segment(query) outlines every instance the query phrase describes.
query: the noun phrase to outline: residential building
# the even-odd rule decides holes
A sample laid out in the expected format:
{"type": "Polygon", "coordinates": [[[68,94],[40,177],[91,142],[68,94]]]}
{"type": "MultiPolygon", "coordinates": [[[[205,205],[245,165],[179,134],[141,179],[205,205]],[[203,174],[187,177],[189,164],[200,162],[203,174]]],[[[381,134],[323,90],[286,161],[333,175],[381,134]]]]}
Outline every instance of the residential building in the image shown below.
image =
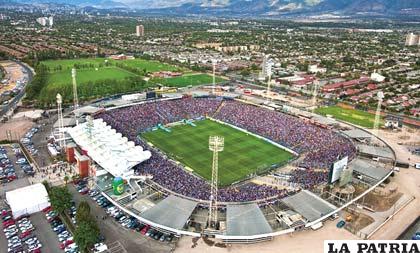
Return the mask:
{"type": "Polygon", "coordinates": [[[420,35],[417,35],[413,33],[411,33],[406,36],[406,40],[405,45],[407,46],[411,46],[420,45],[420,35]]]}
{"type": "Polygon", "coordinates": [[[144,26],[142,25],[137,25],[136,28],[136,36],[140,37],[144,36],[144,26]]]}

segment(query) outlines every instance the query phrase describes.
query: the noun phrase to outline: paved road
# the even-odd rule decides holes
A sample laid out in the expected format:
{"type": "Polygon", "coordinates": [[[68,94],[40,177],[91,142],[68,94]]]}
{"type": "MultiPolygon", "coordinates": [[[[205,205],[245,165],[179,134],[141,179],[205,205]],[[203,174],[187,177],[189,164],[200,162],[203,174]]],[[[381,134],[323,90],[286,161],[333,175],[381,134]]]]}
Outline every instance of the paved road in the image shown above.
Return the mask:
{"type": "Polygon", "coordinates": [[[24,88],[11,100],[9,104],[1,107],[0,112],[0,118],[4,116],[10,110],[16,108],[16,107],[19,102],[23,97],[25,94],[25,90],[27,85],[32,81],[34,74],[30,68],[26,65],[20,62],[16,61],[15,62],[23,67],[27,72],[28,81],[27,82],[24,88]]]}
{"type": "Polygon", "coordinates": [[[122,244],[128,253],[167,253],[171,252],[171,245],[164,243],[159,242],[144,236],[139,233],[129,229],[124,228],[112,218],[110,217],[104,220],[100,218],[106,214],[103,209],[96,204],[88,195],[82,195],[77,192],[73,185],[69,184],[69,188],[71,193],[73,194],[73,198],[77,204],[84,200],[88,201],[90,205],[91,209],[91,213],[97,216],[99,225],[101,232],[106,238],[106,244],[109,244],[118,241],[122,244]]]}

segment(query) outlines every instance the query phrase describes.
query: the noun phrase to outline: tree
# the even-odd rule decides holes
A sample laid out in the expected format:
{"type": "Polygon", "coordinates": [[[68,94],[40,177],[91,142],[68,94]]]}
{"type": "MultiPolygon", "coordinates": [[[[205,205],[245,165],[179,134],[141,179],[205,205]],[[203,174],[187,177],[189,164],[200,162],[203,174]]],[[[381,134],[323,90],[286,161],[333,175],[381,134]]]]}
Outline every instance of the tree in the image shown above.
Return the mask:
{"type": "Polygon", "coordinates": [[[88,252],[91,247],[98,241],[98,238],[100,234],[100,231],[95,219],[91,216],[90,220],[84,221],[77,225],[74,235],[74,239],[76,243],[79,247],[80,252],[88,252]]]}
{"type": "Polygon", "coordinates": [[[70,179],[68,175],[66,175],[65,174],[64,179],[66,186],[69,180],[70,179]]]}
{"type": "Polygon", "coordinates": [[[42,183],[45,187],[48,193],[49,193],[51,189],[50,185],[48,181],[44,180],[43,182],[42,180],[42,183]]]}
{"type": "Polygon", "coordinates": [[[245,69],[241,71],[241,75],[244,76],[249,76],[251,74],[249,70],[247,69],[245,69]]]}
{"type": "Polygon", "coordinates": [[[67,187],[63,186],[65,187],[53,187],[50,189],[49,196],[52,207],[58,212],[62,214],[67,210],[71,209],[72,203],[72,196],[67,187]]]}
{"type": "Polygon", "coordinates": [[[90,208],[89,204],[85,201],[81,201],[76,211],[76,224],[82,223],[85,221],[89,220],[90,216],[90,208]]]}

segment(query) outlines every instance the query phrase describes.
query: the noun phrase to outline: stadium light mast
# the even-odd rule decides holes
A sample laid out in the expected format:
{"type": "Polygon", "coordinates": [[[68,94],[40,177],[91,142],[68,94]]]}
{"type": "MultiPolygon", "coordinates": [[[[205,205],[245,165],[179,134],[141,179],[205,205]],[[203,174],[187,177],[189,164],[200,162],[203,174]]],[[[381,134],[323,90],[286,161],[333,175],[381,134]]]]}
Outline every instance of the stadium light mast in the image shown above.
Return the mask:
{"type": "Polygon", "coordinates": [[[212,61],[212,83],[213,85],[212,90],[212,94],[215,95],[215,75],[216,65],[216,61],[214,58],[212,61]]]}
{"type": "Polygon", "coordinates": [[[57,109],[58,113],[59,132],[59,143],[62,150],[64,150],[66,144],[65,140],[64,131],[64,127],[62,109],[62,97],[59,93],[56,95],[56,99],[58,107],[57,109]]]}
{"type": "Polygon", "coordinates": [[[271,86],[270,88],[271,84],[271,75],[268,76],[267,88],[267,92],[266,90],[267,94],[267,102],[271,102],[270,90],[271,86]]]}
{"type": "Polygon", "coordinates": [[[315,111],[316,107],[317,98],[318,92],[319,82],[320,81],[316,80],[313,82],[314,86],[313,90],[312,107],[312,114],[315,111]]]}
{"type": "Polygon", "coordinates": [[[72,70],[72,74],[73,92],[73,96],[74,96],[73,100],[74,104],[74,108],[73,108],[75,116],[76,121],[76,125],[78,125],[78,114],[76,114],[76,110],[77,110],[79,106],[78,97],[77,89],[76,74],[76,70],[74,67],[72,70]]]}
{"type": "Polygon", "coordinates": [[[380,90],[377,94],[378,102],[376,111],[375,116],[374,124],[374,128],[373,130],[375,135],[378,136],[379,134],[379,126],[380,120],[381,106],[383,101],[384,95],[385,94],[381,91],[380,90]]]}
{"type": "Polygon", "coordinates": [[[213,153],[212,170],[211,193],[210,197],[209,216],[209,225],[215,227],[217,223],[217,206],[218,184],[218,153],[224,150],[224,138],[220,136],[210,136],[209,139],[209,148],[213,153]]]}

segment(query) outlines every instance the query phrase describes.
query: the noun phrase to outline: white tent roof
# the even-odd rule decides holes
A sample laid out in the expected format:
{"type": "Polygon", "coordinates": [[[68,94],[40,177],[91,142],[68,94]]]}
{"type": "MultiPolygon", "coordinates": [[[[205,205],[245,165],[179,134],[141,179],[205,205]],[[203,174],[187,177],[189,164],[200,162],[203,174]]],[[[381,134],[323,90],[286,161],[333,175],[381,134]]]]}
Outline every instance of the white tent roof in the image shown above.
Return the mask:
{"type": "Polygon", "coordinates": [[[151,152],[147,150],[145,152],[141,146],[135,146],[134,142],[129,141],[114,129],[109,126],[101,119],[92,120],[92,124],[89,128],[88,122],[76,126],[68,130],[68,132],[75,142],[83,149],[87,151],[89,156],[104,169],[116,177],[119,176],[125,178],[131,174],[130,169],[136,165],[147,160],[151,157],[151,152]]]}
{"type": "Polygon", "coordinates": [[[14,216],[17,217],[21,215],[26,213],[30,213],[38,211],[38,207],[42,209],[43,208],[49,205],[49,197],[44,185],[40,183],[31,185],[24,187],[11,191],[6,192],[6,199],[11,209],[14,216]]]}

